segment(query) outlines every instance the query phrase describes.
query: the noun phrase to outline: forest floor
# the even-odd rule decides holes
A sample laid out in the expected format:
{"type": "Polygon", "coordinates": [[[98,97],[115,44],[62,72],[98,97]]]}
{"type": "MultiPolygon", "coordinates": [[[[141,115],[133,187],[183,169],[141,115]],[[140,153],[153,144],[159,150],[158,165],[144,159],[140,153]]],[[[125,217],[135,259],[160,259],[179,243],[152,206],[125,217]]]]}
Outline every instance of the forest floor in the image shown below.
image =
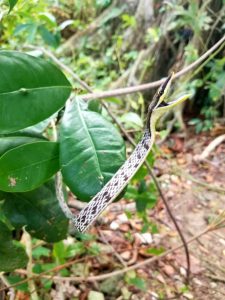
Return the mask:
{"type": "MultiPolygon", "coordinates": [[[[169,299],[220,300],[225,299],[225,231],[223,227],[219,230],[210,232],[189,244],[189,248],[191,259],[191,278],[189,288],[185,284],[185,275],[186,261],[183,248],[164,257],[155,262],[136,269],[136,280],[134,270],[127,271],[124,282],[124,273],[98,281],[94,284],[83,284],[77,286],[79,299],[86,299],[88,293],[92,290],[100,292],[104,298],[95,299],[118,299],[147,300],[169,299]],[[145,283],[139,279],[144,278],[145,283]]],[[[172,134],[161,148],[163,154],[156,160],[154,168],[166,198],[180,226],[185,237],[189,239],[205,229],[212,220],[225,210],[225,177],[224,173],[225,167],[225,143],[220,144],[203,162],[197,162],[195,159],[215,137],[216,133],[212,133],[198,135],[189,133],[185,138],[177,134],[172,134]]],[[[97,274],[101,275],[134,265],[156,255],[156,251],[167,250],[180,244],[179,237],[160,199],[154,209],[149,211],[149,215],[153,222],[158,228],[158,233],[141,234],[142,224],[140,218],[136,217],[135,210],[129,220],[124,212],[124,208],[131,211],[136,209],[133,203],[122,200],[117,203],[113,203],[102,218],[106,224],[92,228],[91,232],[99,237],[98,244],[102,250],[100,256],[88,259],[89,275],[97,274]]]]}

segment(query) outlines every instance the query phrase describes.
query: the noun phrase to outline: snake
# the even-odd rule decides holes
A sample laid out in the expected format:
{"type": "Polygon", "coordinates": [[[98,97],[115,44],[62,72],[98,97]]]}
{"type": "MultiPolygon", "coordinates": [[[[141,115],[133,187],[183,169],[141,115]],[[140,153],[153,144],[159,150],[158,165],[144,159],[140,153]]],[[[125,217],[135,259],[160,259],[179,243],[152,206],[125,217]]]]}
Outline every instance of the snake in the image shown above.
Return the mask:
{"type": "Polygon", "coordinates": [[[141,139],[130,156],[118,170],[114,175],[80,212],[78,215],[74,215],[68,206],[64,198],[62,182],[62,176],[60,172],[57,173],[56,178],[56,192],[59,203],[66,217],[70,219],[72,224],[77,232],[84,233],[111,202],[113,202],[124,189],[135,174],[144,162],[153,146],[155,139],[155,127],[158,119],[167,112],[190,97],[190,94],[185,94],[170,102],[165,101],[167,95],[174,77],[174,73],[171,73],[165,80],[156,93],[150,103],[147,111],[146,124],[143,135],[141,139]]]}

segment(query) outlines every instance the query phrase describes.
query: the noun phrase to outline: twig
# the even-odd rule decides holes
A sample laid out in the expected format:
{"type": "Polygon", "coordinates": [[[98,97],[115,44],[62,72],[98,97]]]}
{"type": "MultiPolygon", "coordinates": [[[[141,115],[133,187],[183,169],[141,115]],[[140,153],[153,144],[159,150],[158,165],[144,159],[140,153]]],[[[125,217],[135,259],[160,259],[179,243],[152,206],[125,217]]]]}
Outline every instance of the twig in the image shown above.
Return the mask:
{"type": "Polygon", "coordinates": [[[25,241],[26,252],[28,257],[27,270],[27,275],[30,279],[28,282],[28,287],[31,299],[32,300],[39,300],[38,294],[37,293],[35,284],[33,279],[32,278],[33,275],[32,270],[33,266],[32,257],[32,242],[30,234],[24,230],[23,236],[23,240],[25,241]]]}
{"type": "MultiPolygon", "coordinates": [[[[152,82],[144,84],[131,87],[122,88],[109,91],[93,93],[89,86],[83,81],[70,69],[52,54],[52,53],[45,49],[28,45],[24,47],[32,49],[37,49],[41,51],[49,57],[53,59],[53,61],[72,76],[82,87],[90,92],[90,94],[86,94],[82,95],[82,100],[100,99],[113,97],[117,97],[142,91],[155,88],[160,86],[164,82],[165,78],[152,82]]],[[[189,72],[189,71],[193,69],[208,57],[218,48],[225,42],[225,35],[219,41],[208,50],[200,57],[194,62],[181,70],[174,75],[174,79],[178,78],[189,72]]]]}
{"type": "Polygon", "coordinates": [[[125,261],[123,259],[115,249],[107,240],[104,235],[99,229],[98,231],[103,242],[108,245],[111,249],[113,254],[119,261],[124,267],[127,267],[127,265],[125,261]]]}
{"type": "Polygon", "coordinates": [[[186,281],[187,285],[189,283],[190,275],[190,267],[191,269],[190,261],[190,257],[187,243],[181,230],[173,214],[169,205],[164,196],[157,180],[150,167],[148,163],[146,161],[146,165],[149,172],[150,173],[155,185],[157,188],[159,192],[161,198],[166,208],[168,214],[174,224],[175,227],[179,235],[184,247],[186,258],[187,263],[186,274],[186,281]]]}
{"type": "MultiPolygon", "coordinates": [[[[211,25],[209,36],[208,34],[207,40],[205,44],[208,45],[208,44],[211,39],[213,33],[215,33],[215,31],[214,31],[218,24],[224,16],[225,7],[224,5],[220,11],[219,15],[216,13],[215,15],[216,19],[212,26],[211,25]]],[[[212,13],[212,10],[209,11],[212,13]]]]}
{"type": "Polygon", "coordinates": [[[221,187],[218,187],[214,185],[211,185],[205,182],[195,178],[195,177],[190,174],[184,171],[186,170],[182,169],[175,169],[175,173],[180,175],[181,177],[185,177],[193,182],[206,188],[213,191],[220,193],[225,193],[225,189],[221,187]]]}
{"type": "MultiPolygon", "coordinates": [[[[37,278],[43,277],[44,278],[48,278],[50,277],[56,280],[67,281],[84,282],[82,281],[91,282],[100,281],[115,276],[123,274],[131,270],[137,269],[154,262],[159,260],[170,254],[183,247],[183,243],[163,253],[158,256],[150,258],[144,261],[138,263],[132,266],[127,267],[121,270],[116,271],[109,273],[101,275],[86,277],[74,277],[47,276],[43,274],[45,274],[52,271],[57,268],[57,272],[61,266],[55,268],[51,270],[48,270],[39,274],[32,274],[32,277],[30,278],[25,279],[12,285],[8,287],[0,288],[0,292],[9,288],[11,288],[15,287],[32,279],[37,278]]],[[[208,226],[201,232],[187,241],[187,245],[188,244],[198,239],[209,232],[211,232],[220,229],[225,226],[225,212],[223,212],[208,226]]],[[[17,270],[17,273],[25,275],[27,275],[27,271],[25,270],[17,270]]],[[[67,263],[62,266],[64,267],[70,263],[67,263]]]]}
{"type": "MultiPolygon", "coordinates": [[[[32,273],[32,276],[20,281],[15,284],[11,285],[8,284],[7,287],[0,289],[0,292],[7,289],[10,289],[19,285],[27,282],[34,279],[44,277],[45,275],[45,274],[53,272],[58,272],[63,269],[70,266],[90,258],[95,257],[93,256],[85,256],[85,257],[73,260],[65,263],[61,265],[45,271],[39,274],[32,273]]],[[[15,273],[23,275],[28,275],[28,274],[27,270],[19,269],[13,272],[17,272],[15,273]]],[[[49,276],[47,276],[47,279],[52,279],[53,275],[49,276]]]]}
{"type": "MultiPolygon", "coordinates": [[[[149,83],[144,84],[131,87],[122,88],[113,90],[111,91],[99,92],[88,94],[86,94],[82,95],[82,99],[87,100],[95,99],[99,99],[113,97],[118,97],[120,96],[138,92],[158,87],[164,82],[165,78],[163,78],[160,80],[149,83]]],[[[214,52],[217,48],[225,42],[225,36],[224,36],[213,46],[194,62],[175,74],[174,78],[176,78],[180,77],[188,72],[194,68],[198,65],[214,52]]]]}
{"type": "Polygon", "coordinates": [[[66,71],[72,78],[80,84],[83,88],[91,93],[92,91],[90,87],[75,74],[69,67],[64,64],[54,55],[49,51],[42,47],[37,47],[30,45],[25,45],[25,48],[37,50],[41,51],[44,54],[48,57],[62,69],[66,71]]]}
{"type": "MultiPolygon", "coordinates": [[[[53,270],[49,270],[42,273],[38,274],[33,273],[31,278],[28,278],[14,284],[9,287],[5,287],[0,289],[0,292],[9,288],[15,287],[29,281],[29,280],[37,278],[45,278],[49,279],[50,277],[55,280],[67,281],[72,282],[90,282],[101,281],[114,276],[121,275],[129,271],[137,269],[143,267],[152,263],[160,260],[170,254],[182,248],[183,244],[182,243],[177,246],[159,255],[145,260],[137,263],[134,265],[115,271],[105,274],[93,276],[85,277],[72,276],[68,277],[55,276],[45,275],[46,273],[51,272],[53,270]]],[[[198,239],[209,232],[218,228],[214,227],[216,228],[209,226],[204,229],[204,230],[188,240],[187,241],[188,244],[191,243],[197,239],[198,239]]],[[[17,270],[16,273],[23,275],[27,275],[27,271],[25,270],[17,270]]]]}
{"type": "Polygon", "coordinates": [[[200,155],[197,155],[194,157],[196,161],[201,161],[206,159],[214,149],[224,141],[225,141],[225,134],[221,135],[217,137],[212,141],[210,143],[204,150],[200,155]]]}
{"type": "Polygon", "coordinates": [[[223,277],[217,276],[210,274],[206,274],[206,276],[215,281],[219,281],[220,282],[225,283],[225,278],[223,277]]]}
{"type": "MultiPolygon", "coordinates": [[[[178,224],[175,218],[165,197],[163,193],[156,177],[152,170],[147,161],[145,161],[145,164],[151,177],[152,177],[154,183],[166,208],[167,211],[171,219],[174,224],[177,231],[183,244],[184,244],[185,254],[186,256],[187,266],[186,281],[188,285],[190,274],[190,257],[188,247],[186,243],[186,241],[178,224]]],[[[126,131],[123,127],[119,122],[116,122],[122,132],[125,132],[125,134],[131,144],[132,144],[135,148],[136,144],[132,138],[126,131]]]]}
{"type": "Polygon", "coordinates": [[[8,291],[9,299],[10,300],[14,300],[15,298],[15,291],[11,286],[10,288],[10,283],[8,281],[6,277],[5,277],[3,272],[0,273],[0,278],[4,285],[8,288],[9,288],[9,293],[8,291]]]}

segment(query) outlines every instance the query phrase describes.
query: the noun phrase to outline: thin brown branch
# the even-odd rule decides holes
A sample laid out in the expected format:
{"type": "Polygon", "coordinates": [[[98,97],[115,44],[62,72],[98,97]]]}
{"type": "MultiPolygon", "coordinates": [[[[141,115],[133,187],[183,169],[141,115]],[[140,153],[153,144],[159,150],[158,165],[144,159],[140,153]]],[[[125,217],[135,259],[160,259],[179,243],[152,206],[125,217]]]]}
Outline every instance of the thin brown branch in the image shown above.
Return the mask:
{"type": "Polygon", "coordinates": [[[225,134],[224,134],[222,135],[221,135],[217,137],[212,141],[210,143],[204,150],[200,155],[197,155],[194,157],[196,161],[202,161],[206,159],[214,149],[220,145],[224,140],[225,142],[225,134]]]}
{"type": "MultiPolygon", "coordinates": [[[[164,204],[169,215],[177,231],[184,246],[187,264],[186,273],[187,274],[186,279],[187,284],[188,284],[190,275],[190,267],[191,269],[190,262],[190,257],[189,253],[188,246],[180,228],[174,216],[173,215],[172,211],[162,191],[159,183],[154,173],[148,163],[145,160],[145,164],[149,173],[152,178],[155,185],[164,204]]],[[[128,139],[131,144],[132,144],[135,148],[136,144],[132,138],[126,131],[123,127],[118,121],[117,123],[116,117],[114,120],[119,127],[122,132],[126,134],[125,135],[128,139]]]]}
{"type": "MultiPolygon", "coordinates": [[[[61,265],[55,267],[51,269],[45,271],[39,274],[32,273],[32,276],[20,281],[15,284],[12,285],[8,284],[7,285],[5,288],[0,289],[0,292],[6,290],[6,289],[10,289],[19,285],[27,282],[34,279],[41,278],[45,278],[45,274],[53,272],[58,272],[63,269],[70,266],[83,261],[89,258],[94,257],[92,256],[87,256],[67,262],[61,265]]],[[[22,275],[29,275],[29,271],[28,273],[27,270],[19,269],[15,271],[15,272],[22,275]]],[[[47,279],[51,279],[53,276],[54,275],[49,275],[48,274],[47,279]]],[[[4,273],[0,273],[1,276],[4,273]]]]}
{"type": "Polygon", "coordinates": [[[0,284],[2,280],[2,282],[7,288],[8,290],[9,288],[8,297],[9,295],[9,300],[14,300],[15,298],[15,291],[14,289],[10,287],[10,284],[3,272],[1,272],[0,275],[0,284]]]}
{"type": "MultiPolygon", "coordinates": [[[[82,95],[82,99],[87,100],[95,99],[99,99],[113,97],[117,97],[142,91],[158,87],[164,82],[165,78],[161,78],[163,79],[156,81],[131,87],[122,88],[109,91],[102,92],[98,92],[89,94],[82,95]]],[[[225,36],[224,36],[213,46],[194,62],[175,74],[174,79],[178,78],[187,73],[193,69],[202,62],[208,57],[218,48],[225,42],[225,36]]]]}
{"type": "Polygon", "coordinates": [[[206,276],[214,281],[218,281],[224,283],[225,283],[225,277],[222,277],[210,274],[206,274],[206,276]]]}
{"type": "Polygon", "coordinates": [[[98,231],[98,232],[100,236],[103,243],[107,244],[107,247],[108,245],[111,249],[113,254],[123,266],[123,267],[127,267],[127,264],[126,263],[120,255],[112,245],[108,242],[103,233],[99,230],[98,231]]]}
{"type": "Polygon", "coordinates": [[[76,81],[80,84],[82,88],[92,93],[92,89],[73,72],[68,66],[63,63],[51,52],[42,47],[37,47],[30,45],[26,45],[25,48],[37,50],[41,51],[42,53],[48,57],[57,65],[67,73],[76,81]]]}
{"type": "MultiPolygon", "coordinates": [[[[115,271],[108,273],[100,275],[85,277],[72,276],[68,277],[54,276],[50,275],[46,275],[46,273],[51,272],[52,272],[52,270],[48,270],[39,274],[32,273],[32,278],[28,278],[14,284],[8,287],[0,288],[0,292],[9,288],[11,288],[15,287],[32,279],[39,278],[44,278],[63,281],[76,282],[92,282],[101,281],[114,276],[121,275],[125,274],[126,272],[140,268],[153,263],[154,262],[158,261],[170,254],[182,248],[183,244],[182,243],[177,246],[159,255],[145,260],[137,263],[131,266],[129,266],[120,270],[115,271]]],[[[210,227],[206,227],[204,230],[188,240],[187,241],[188,245],[189,244],[198,239],[201,237],[214,229],[210,227]]],[[[16,270],[15,273],[23,275],[27,275],[27,271],[25,270],[16,270]]]]}
{"type": "Polygon", "coordinates": [[[32,255],[32,243],[30,234],[24,230],[23,237],[23,241],[25,242],[26,252],[28,257],[27,270],[26,268],[28,278],[30,278],[30,280],[28,282],[28,288],[30,295],[31,300],[38,300],[39,298],[37,292],[37,288],[36,288],[34,280],[32,279],[33,275],[32,270],[33,266],[32,255]]]}
{"type": "Polygon", "coordinates": [[[173,223],[179,235],[184,247],[187,264],[186,273],[186,281],[187,285],[189,283],[190,275],[190,269],[191,267],[190,258],[188,246],[181,229],[180,228],[176,220],[168,203],[163,194],[159,184],[157,180],[148,163],[146,161],[146,166],[149,172],[150,173],[155,185],[156,186],[164,205],[165,205],[167,212],[173,223]]]}
{"type": "MultiPolygon", "coordinates": [[[[184,246],[182,242],[181,244],[159,255],[140,262],[133,265],[120,270],[114,271],[110,273],[95,276],[85,277],[81,277],[73,276],[69,277],[51,276],[45,274],[50,272],[57,271],[63,267],[67,265],[75,263],[75,261],[72,261],[63,265],[50,270],[45,271],[39,274],[35,274],[33,273],[31,278],[28,278],[7,287],[1,288],[0,292],[8,289],[13,288],[23,283],[25,283],[32,279],[39,278],[47,278],[47,279],[51,278],[55,280],[67,281],[74,282],[90,282],[101,281],[105,279],[110,278],[113,276],[121,275],[131,270],[134,270],[157,261],[176,251],[180,249],[184,246]]],[[[223,223],[224,227],[225,226],[224,222],[225,218],[225,213],[223,213],[217,218],[208,226],[204,230],[188,240],[187,241],[187,245],[198,239],[204,235],[210,232],[220,229],[220,225],[223,223]]],[[[16,270],[15,272],[22,275],[27,275],[27,270],[16,270]]],[[[85,259],[86,258],[82,258],[78,261],[85,259]]]]}

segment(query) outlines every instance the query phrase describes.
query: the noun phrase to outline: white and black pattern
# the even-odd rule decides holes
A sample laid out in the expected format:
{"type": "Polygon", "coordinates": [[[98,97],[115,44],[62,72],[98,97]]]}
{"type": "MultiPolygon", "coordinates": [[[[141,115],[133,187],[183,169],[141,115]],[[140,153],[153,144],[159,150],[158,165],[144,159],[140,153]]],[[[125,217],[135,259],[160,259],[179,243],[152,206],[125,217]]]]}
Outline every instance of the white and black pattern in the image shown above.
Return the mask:
{"type": "Polygon", "coordinates": [[[73,215],[66,203],[64,197],[62,190],[62,185],[61,174],[56,176],[56,183],[57,197],[61,207],[67,217],[71,220],[77,231],[84,232],[93,222],[98,216],[122,191],[143,163],[151,149],[154,142],[155,134],[155,125],[158,118],[170,108],[179,103],[187,99],[187,95],[180,98],[176,101],[170,102],[170,105],[164,101],[166,95],[173,79],[174,73],[172,73],[159,88],[148,108],[146,127],[143,137],[136,147],[134,151],[125,163],[121,167],[111,179],[103,188],[87,205],[77,216],[73,215]]]}
{"type": "Polygon", "coordinates": [[[122,166],[111,179],[103,188],[88,204],[79,214],[76,218],[73,214],[72,221],[76,228],[80,232],[84,232],[92,223],[97,217],[106,207],[110,203],[115,199],[126,186],[130,180],[134,175],[142,164],[147,156],[151,148],[153,142],[151,139],[151,132],[147,128],[142,139],[138,144],[133,152],[126,162],[122,166]]]}

